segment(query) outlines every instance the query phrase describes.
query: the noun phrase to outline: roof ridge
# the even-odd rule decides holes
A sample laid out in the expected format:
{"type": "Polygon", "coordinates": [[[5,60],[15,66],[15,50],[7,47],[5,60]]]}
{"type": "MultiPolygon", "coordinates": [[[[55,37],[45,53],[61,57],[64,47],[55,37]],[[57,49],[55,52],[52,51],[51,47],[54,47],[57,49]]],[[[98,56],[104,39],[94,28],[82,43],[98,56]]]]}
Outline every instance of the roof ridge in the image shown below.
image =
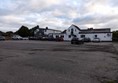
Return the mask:
{"type": "Polygon", "coordinates": [[[78,30],[82,30],[76,25],[72,24],[71,26],[73,26],[77,28],[78,30]]]}

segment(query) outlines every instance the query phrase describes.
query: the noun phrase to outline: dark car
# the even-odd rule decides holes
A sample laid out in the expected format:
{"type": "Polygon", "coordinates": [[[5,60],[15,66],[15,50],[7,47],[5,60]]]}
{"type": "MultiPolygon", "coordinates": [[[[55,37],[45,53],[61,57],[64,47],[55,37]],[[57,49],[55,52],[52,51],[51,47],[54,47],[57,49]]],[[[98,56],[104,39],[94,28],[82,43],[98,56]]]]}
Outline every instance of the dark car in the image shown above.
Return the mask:
{"type": "Polygon", "coordinates": [[[5,37],[4,36],[0,36],[0,41],[3,40],[5,40],[5,37]]]}
{"type": "Polygon", "coordinates": [[[71,44],[83,44],[85,42],[82,40],[80,40],[76,37],[74,37],[73,39],[72,37],[71,44]]]}
{"type": "Polygon", "coordinates": [[[48,41],[56,41],[56,38],[50,37],[48,37],[48,41]]]}
{"type": "Polygon", "coordinates": [[[85,42],[91,42],[91,39],[89,38],[83,38],[82,40],[85,42]]]}
{"type": "Polygon", "coordinates": [[[57,36],[56,41],[64,41],[63,38],[64,37],[58,37],[57,36]]]}

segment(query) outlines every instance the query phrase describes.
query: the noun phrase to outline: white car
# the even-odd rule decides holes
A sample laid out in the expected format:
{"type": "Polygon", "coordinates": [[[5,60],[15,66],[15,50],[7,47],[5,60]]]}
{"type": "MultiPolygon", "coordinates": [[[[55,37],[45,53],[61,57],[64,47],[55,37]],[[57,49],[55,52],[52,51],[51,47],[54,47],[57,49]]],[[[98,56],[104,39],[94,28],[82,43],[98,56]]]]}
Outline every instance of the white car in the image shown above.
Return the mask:
{"type": "Polygon", "coordinates": [[[100,42],[100,38],[95,38],[94,37],[93,42],[100,42]]]}
{"type": "Polygon", "coordinates": [[[4,36],[0,36],[0,40],[5,40],[5,37],[4,36]]]}
{"type": "Polygon", "coordinates": [[[22,37],[18,35],[15,35],[11,38],[14,40],[22,40],[23,38],[22,37]]]}
{"type": "Polygon", "coordinates": [[[25,40],[29,40],[29,38],[28,37],[24,37],[21,39],[25,40]]]}

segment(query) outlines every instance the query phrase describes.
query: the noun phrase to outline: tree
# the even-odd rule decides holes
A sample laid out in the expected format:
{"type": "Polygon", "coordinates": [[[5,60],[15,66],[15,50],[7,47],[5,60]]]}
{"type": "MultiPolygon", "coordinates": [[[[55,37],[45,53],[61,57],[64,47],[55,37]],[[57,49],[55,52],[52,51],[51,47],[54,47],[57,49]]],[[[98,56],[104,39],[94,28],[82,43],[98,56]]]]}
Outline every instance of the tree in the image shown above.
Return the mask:
{"type": "Polygon", "coordinates": [[[0,31],[0,36],[3,36],[4,34],[4,32],[0,31]]]}
{"type": "Polygon", "coordinates": [[[24,26],[20,26],[22,27],[17,31],[16,30],[16,34],[20,35],[22,37],[26,37],[30,36],[30,29],[29,31],[28,27],[24,26]]]}
{"type": "Polygon", "coordinates": [[[9,36],[9,37],[13,36],[14,33],[11,31],[7,31],[9,32],[4,33],[4,36],[9,36]]]}
{"type": "Polygon", "coordinates": [[[117,31],[113,31],[113,41],[118,41],[118,29],[117,31]]]}
{"type": "Polygon", "coordinates": [[[34,36],[34,34],[35,30],[39,29],[39,26],[38,25],[36,26],[31,29],[30,30],[30,36],[34,36]]]}

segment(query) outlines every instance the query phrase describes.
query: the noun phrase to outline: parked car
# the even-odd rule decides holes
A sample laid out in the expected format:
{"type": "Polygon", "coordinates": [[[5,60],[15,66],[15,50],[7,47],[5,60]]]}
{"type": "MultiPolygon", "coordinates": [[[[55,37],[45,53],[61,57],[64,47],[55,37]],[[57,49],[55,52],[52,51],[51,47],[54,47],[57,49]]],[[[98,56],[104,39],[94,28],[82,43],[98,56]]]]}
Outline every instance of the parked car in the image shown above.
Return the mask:
{"type": "Polygon", "coordinates": [[[40,38],[40,40],[47,41],[48,39],[48,37],[44,37],[40,38]]]}
{"type": "Polygon", "coordinates": [[[83,44],[85,42],[82,40],[80,40],[76,37],[74,37],[73,39],[72,37],[71,44],[83,44]]]}
{"type": "Polygon", "coordinates": [[[5,40],[5,37],[4,36],[0,36],[0,40],[5,40]]]}
{"type": "Polygon", "coordinates": [[[82,40],[85,42],[91,42],[91,39],[89,38],[83,38],[82,40]]]}
{"type": "Polygon", "coordinates": [[[57,36],[56,41],[64,41],[63,38],[64,37],[58,37],[57,36]]]}
{"type": "Polygon", "coordinates": [[[29,40],[38,40],[40,38],[36,37],[29,37],[29,40]]]}
{"type": "Polygon", "coordinates": [[[29,38],[28,37],[24,37],[21,39],[25,40],[29,40],[29,38]]]}
{"type": "Polygon", "coordinates": [[[100,38],[95,38],[94,37],[93,42],[100,42],[100,38]]]}
{"type": "Polygon", "coordinates": [[[50,37],[48,37],[48,41],[56,41],[56,38],[50,37]]]}
{"type": "Polygon", "coordinates": [[[11,38],[14,40],[23,40],[23,38],[22,37],[18,35],[15,35],[11,38]]]}

